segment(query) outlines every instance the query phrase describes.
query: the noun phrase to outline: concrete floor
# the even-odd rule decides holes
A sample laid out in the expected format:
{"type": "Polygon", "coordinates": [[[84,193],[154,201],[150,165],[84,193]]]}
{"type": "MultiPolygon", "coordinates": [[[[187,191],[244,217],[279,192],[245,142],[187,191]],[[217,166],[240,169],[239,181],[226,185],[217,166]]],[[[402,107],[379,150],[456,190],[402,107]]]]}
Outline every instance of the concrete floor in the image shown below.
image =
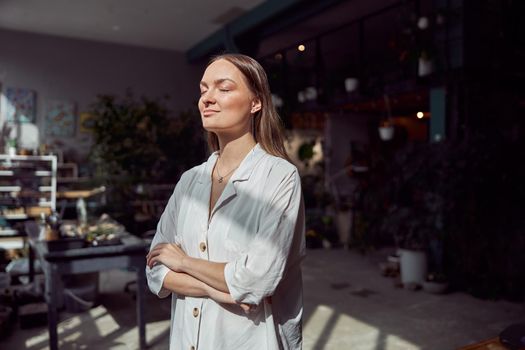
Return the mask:
{"type": "MultiPolygon", "coordinates": [[[[410,291],[394,287],[394,280],[380,275],[377,263],[386,257],[390,251],[376,252],[365,256],[342,250],[310,250],[304,264],[305,315],[304,322],[304,349],[398,350],[434,349],[439,350],[452,349],[495,336],[508,325],[525,319],[525,305],[499,301],[482,301],[462,293],[439,295],[428,294],[422,291],[410,291]]],[[[87,312],[76,314],[61,313],[59,333],[60,349],[137,349],[138,336],[132,296],[122,292],[125,284],[133,278],[133,274],[122,271],[111,271],[100,274],[101,304],[87,312]]],[[[149,294],[146,307],[147,337],[151,349],[168,349],[170,304],[168,300],[159,300],[149,294]]],[[[0,342],[0,349],[13,350],[23,349],[40,350],[47,349],[47,331],[45,327],[22,330],[15,324],[15,331],[10,337],[0,342]]]]}

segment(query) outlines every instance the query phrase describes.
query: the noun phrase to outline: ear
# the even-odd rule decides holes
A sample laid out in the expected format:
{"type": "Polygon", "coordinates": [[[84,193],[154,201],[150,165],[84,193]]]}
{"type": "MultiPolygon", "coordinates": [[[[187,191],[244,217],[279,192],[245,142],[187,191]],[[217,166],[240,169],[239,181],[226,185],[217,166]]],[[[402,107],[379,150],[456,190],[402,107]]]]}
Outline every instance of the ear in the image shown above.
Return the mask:
{"type": "Polygon", "coordinates": [[[261,110],[262,106],[262,104],[259,98],[255,98],[252,102],[251,113],[253,114],[261,110]]]}

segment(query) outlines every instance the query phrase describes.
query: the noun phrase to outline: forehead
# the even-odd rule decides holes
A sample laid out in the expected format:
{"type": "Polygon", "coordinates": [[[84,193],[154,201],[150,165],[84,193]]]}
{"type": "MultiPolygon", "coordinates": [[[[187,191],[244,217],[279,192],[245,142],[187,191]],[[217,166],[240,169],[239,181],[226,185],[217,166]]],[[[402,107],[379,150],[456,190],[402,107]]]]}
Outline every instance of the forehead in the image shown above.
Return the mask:
{"type": "Polygon", "coordinates": [[[217,80],[228,79],[232,80],[237,83],[241,84],[245,83],[243,74],[234,64],[224,59],[220,59],[215,61],[208,66],[203,74],[202,81],[207,83],[211,83],[217,80]]]}

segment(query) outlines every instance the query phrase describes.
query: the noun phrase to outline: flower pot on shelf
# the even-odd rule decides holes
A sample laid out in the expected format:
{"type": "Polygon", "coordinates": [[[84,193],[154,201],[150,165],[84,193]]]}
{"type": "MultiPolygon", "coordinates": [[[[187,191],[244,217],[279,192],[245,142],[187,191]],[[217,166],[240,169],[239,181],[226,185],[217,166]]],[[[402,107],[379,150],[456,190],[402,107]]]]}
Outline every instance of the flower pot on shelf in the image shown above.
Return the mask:
{"type": "Polygon", "coordinates": [[[413,284],[422,285],[426,279],[427,275],[427,257],[424,251],[405,249],[400,249],[400,262],[401,282],[405,285],[413,284]]]}

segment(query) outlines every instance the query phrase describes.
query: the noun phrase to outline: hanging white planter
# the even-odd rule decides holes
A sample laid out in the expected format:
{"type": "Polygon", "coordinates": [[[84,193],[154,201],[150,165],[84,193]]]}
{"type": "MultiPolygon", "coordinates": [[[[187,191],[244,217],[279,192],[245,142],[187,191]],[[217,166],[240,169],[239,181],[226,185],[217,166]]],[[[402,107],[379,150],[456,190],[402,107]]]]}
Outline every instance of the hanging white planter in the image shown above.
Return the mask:
{"type": "Polygon", "coordinates": [[[349,77],[347,78],[346,78],[344,82],[345,86],[345,90],[349,93],[354,91],[357,90],[357,89],[359,85],[359,81],[357,78],[349,77]]]}
{"type": "Polygon", "coordinates": [[[429,75],[433,73],[434,71],[434,64],[432,60],[424,57],[420,57],[418,63],[418,75],[421,77],[429,75]]]}
{"type": "Polygon", "coordinates": [[[279,108],[283,106],[283,101],[281,97],[275,94],[271,94],[272,101],[275,107],[279,108]]]}
{"type": "Polygon", "coordinates": [[[297,99],[299,103],[304,103],[306,100],[305,93],[303,91],[299,91],[297,95],[297,99]]]}
{"type": "Polygon", "coordinates": [[[383,141],[389,141],[393,139],[394,135],[394,126],[390,125],[386,125],[388,126],[381,126],[378,128],[380,139],[383,141]]]}
{"type": "Polygon", "coordinates": [[[416,250],[400,249],[400,259],[401,281],[404,285],[410,284],[414,283],[421,286],[426,279],[427,273],[427,258],[425,252],[416,250]]]}
{"type": "Polygon", "coordinates": [[[317,98],[317,90],[315,87],[311,86],[309,87],[307,87],[304,91],[305,98],[310,101],[318,99],[317,98]]]}

